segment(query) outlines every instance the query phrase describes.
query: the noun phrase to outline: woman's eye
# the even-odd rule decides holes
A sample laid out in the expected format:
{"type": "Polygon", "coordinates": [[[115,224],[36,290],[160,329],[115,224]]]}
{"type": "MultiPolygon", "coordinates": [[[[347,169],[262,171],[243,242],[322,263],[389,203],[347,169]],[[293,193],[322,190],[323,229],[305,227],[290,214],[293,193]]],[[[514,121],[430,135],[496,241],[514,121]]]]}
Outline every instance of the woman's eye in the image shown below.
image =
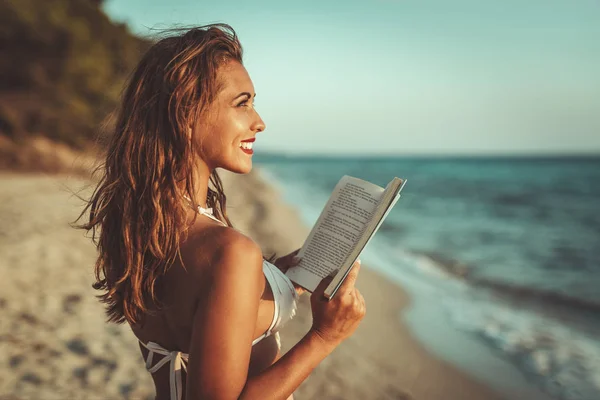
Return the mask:
{"type": "MultiPolygon", "coordinates": [[[[238,107],[249,107],[248,99],[243,101],[238,104],[238,107]]],[[[256,105],[253,103],[252,107],[253,107],[256,105]]]]}

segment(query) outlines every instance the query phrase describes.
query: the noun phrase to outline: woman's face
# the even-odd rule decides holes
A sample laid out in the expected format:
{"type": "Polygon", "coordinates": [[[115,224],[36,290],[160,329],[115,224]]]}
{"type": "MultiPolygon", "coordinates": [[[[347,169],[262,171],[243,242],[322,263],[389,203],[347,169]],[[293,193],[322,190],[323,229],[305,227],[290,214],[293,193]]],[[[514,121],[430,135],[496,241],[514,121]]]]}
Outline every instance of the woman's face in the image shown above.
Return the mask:
{"type": "Polygon", "coordinates": [[[208,108],[204,118],[194,130],[193,134],[198,146],[201,158],[211,170],[220,167],[236,173],[249,173],[252,167],[252,150],[243,151],[241,142],[255,137],[258,132],[262,132],[266,128],[264,123],[254,107],[254,87],[246,69],[239,62],[230,61],[218,69],[218,78],[222,85],[221,91],[217,95],[214,101],[208,108]]]}

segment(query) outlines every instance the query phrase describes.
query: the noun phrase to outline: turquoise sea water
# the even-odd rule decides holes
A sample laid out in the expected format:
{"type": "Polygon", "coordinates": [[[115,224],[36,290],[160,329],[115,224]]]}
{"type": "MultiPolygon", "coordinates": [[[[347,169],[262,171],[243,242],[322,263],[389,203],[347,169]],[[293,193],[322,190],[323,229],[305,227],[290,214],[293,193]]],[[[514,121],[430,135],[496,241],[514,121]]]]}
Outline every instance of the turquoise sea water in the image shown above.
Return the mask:
{"type": "Polygon", "coordinates": [[[415,302],[405,319],[413,331],[430,350],[501,389],[511,398],[529,398],[539,391],[541,398],[591,400],[600,398],[600,158],[473,158],[465,159],[280,157],[256,154],[253,162],[282,189],[286,200],[299,208],[307,224],[314,223],[337,181],[346,173],[384,186],[395,176],[408,179],[402,197],[361,258],[406,287],[415,302]]]}

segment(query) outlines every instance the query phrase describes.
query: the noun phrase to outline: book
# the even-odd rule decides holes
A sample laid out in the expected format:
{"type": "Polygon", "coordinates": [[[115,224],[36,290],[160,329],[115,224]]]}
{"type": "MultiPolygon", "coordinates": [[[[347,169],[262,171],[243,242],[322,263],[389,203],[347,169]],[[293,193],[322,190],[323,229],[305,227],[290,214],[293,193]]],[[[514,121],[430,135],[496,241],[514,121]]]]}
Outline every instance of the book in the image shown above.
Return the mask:
{"type": "Polygon", "coordinates": [[[315,224],[297,255],[302,258],[299,264],[289,269],[286,274],[291,280],[308,291],[313,292],[322,279],[334,274],[333,279],[324,292],[324,296],[330,300],[335,294],[366,246],[370,241],[400,197],[400,193],[407,180],[395,177],[385,188],[361,179],[345,175],[338,182],[315,224]]]}

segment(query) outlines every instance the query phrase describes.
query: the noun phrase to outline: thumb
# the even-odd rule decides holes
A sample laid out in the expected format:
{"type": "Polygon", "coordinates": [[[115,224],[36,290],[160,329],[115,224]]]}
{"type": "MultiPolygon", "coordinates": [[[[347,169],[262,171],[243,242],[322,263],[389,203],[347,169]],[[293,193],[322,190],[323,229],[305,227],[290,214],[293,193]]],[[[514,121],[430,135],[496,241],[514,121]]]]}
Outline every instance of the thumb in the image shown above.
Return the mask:
{"type": "Polygon", "coordinates": [[[350,290],[354,287],[356,281],[360,270],[361,264],[361,263],[360,259],[357,259],[352,266],[351,269],[345,279],[342,283],[339,290],[343,291],[350,290]]]}
{"type": "Polygon", "coordinates": [[[325,290],[330,283],[337,272],[337,270],[333,272],[333,273],[326,277],[322,279],[313,292],[311,296],[311,297],[315,296],[319,296],[316,298],[320,298],[322,297],[325,290]]]}

